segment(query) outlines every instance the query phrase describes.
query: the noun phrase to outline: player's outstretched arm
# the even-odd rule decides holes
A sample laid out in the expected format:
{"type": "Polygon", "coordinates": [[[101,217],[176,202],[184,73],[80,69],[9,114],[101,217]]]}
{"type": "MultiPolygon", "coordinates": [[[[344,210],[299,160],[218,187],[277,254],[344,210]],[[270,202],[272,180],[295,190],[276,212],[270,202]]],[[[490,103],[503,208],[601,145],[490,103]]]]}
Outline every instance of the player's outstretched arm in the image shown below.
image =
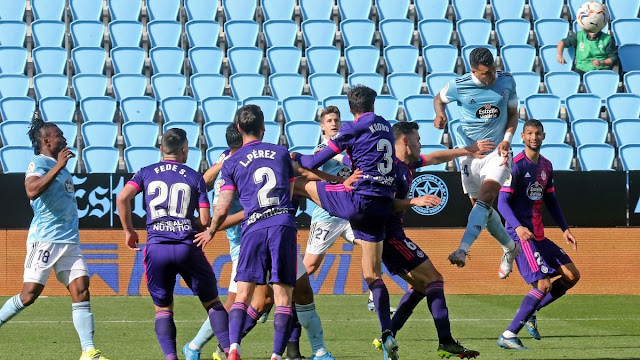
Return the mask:
{"type": "Polygon", "coordinates": [[[67,148],[65,148],[59,152],[57,158],[57,163],[43,176],[30,176],[25,179],[25,190],[27,195],[30,200],[36,200],[41,194],[45,192],[55,179],[60,171],[65,167],[69,159],[76,156],[67,148]]]}
{"type": "Polygon", "coordinates": [[[121,223],[125,233],[125,242],[128,248],[137,251],[142,250],[136,246],[140,242],[132,223],[131,210],[131,202],[135,197],[139,190],[130,184],[126,184],[122,190],[118,195],[117,200],[117,206],[121,223]]]}
{"type": "Polygon", "coordinates": [[[464,148],[452,149],[438,151],[425,155],[425,166],[430,165],[435,165],[453,160],[458,157],[471,155],[480,158],[485,156],[481,154],[490,152],[494,150],[495,146],[491,140],[484,139],[476,142],[464,148]]]}
{"type": "Polygon", "coordinates": [[[223,162],[218,162],[210,167],[203,175],[206,184],[209,185],[213,184],[221,169],[223,164],[223,162]]]}
{"type": "Polygon", "coordinates": [[[434,108],[436,115],[434,122],[434,126],[438,129],[443,129],[447,124],[447,119],[445,111],[445,104],[442,100],[439,93],[434,96],[434,108]]]}
{"type": "Polygon", "coordinates": [[[235,195],[235,190],[221,190],[217,203],[214,209],[213,215],[211,221],[211,225],[204,232],[198,233],[193,241],[198,247],[204,248],[213,237],[227,217],[230,207],[235,195]]]}
{"type": "Polygon", "coordinates": [[[218,229],[219,231],[228,229],[239,224],[243,221],[245,212],[243,210],[234,214],[228,215],[224,221],[220,226],[218,229]]]}
{"type": "Polygon", "coordinates": [[[308,169],[301,166],[301,165],[294,161],[293,166],[295,174],[299,175],[305,178],[310,181],[320,181],[335,182],[339,183],[343,182],[344,178],[338,177],[339,176],[329,174],[317,169],[308,169]]]}
{"type": "Polygon", "coordinates": [[[419,197],[408,199],[393,199],[393,208],[394,212],[404,211],[414,206],[423,207],[434,207],[440,205],[441,199],[434,195],[424,195],[419,197]]]}

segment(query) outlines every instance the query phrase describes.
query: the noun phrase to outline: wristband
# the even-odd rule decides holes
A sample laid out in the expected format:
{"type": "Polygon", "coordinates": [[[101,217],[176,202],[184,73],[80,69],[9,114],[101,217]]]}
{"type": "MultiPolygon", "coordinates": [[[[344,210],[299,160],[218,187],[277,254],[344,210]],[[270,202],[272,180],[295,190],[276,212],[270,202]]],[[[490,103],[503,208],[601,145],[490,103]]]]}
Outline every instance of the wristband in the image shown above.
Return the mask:
{"type": "Polygon", "coordinates": [[[504,136],[503,141],[506,141],[511,145],[513,138],[514,134],[510,132],[506,132],[504,136]]]}

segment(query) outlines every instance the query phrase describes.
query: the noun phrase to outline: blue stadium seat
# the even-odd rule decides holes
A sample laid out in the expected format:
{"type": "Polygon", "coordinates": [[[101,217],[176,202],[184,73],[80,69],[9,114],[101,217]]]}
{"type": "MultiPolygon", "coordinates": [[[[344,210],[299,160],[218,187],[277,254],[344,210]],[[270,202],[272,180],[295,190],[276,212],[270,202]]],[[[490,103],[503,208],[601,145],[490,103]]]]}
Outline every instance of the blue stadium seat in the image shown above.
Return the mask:
{"type": "Polygon", "coordinates": [[[112,122],[114,121],[117,104],[113,98],[105,96],[97,96],[95,97],[89,97],[85,98],[80,101],[80,108],[84,122],[112,122]]]}
{"type": "Polygon", "coordinates": [[[265,125],[265,132],[263,137],[263,141],[268,143],[279,144],[281,136],[280,124],[273,122],[267,122],[263,125],[265,125]]]}
{"type": "Polygon", "coordinates": [[[640,118],[640,96],[633,94],[616,94],[607,98],[606,102],[607,110],[609,114],[610,121],[616,121],[617,119],[630,118],[640,118]]]}
{"type": "Polygon", "coordinates": [[[558,42],[567,36],[569,29],[569,23],[563,19],[543,19],[535,22],[534,27],[538,44],[539,46],[552,45],[556,46],[558,42]]]}
{"type": "Polygon", "coordinates": [[[20,47],[24,46],[26,35],[27,26],[25,22],[14,20],[0,20],[0,45],[5,46],[15,46],[20,47]]]}
{"type": "MultiPolygon", "coordinates": [[[[462,116],[460,112],[459,107],[456,102],[453,102],[446,105],[445,111],[448,119],[460,119],[462,116]]],[[[514,140],[517,141],[517,140],[518,139],[514,140]]]]}
{"type": "Polygon", "coordinates": [[[311,20],[329,20],[333,9],[333,1],[302,0],[299,0],[299,5],[302,16],[304,21],[311,20]]]}
{"type": "Polygon", "coordinates": [[[547,45],[540,48],[540,57],[543,67],[543,72],[562,71],[571,71],[573,62],[575,57],[575,49],[566,47],[565,48],[563,53],[563,57],[566,63],[565,64],[561,64],[557,62],[557,44],[547,45]]]}
{"type": "Polygon", "coordinates": [[[355,19],[368,19],[371,9],[371,0],[337,0],[338,8],[339,6],[340,16],[342,20],[355,19]]]}
{"type": "Polygon", "coordinates": [[[607,4],[606,4],[610,14],[611,20],[615,20],[625,18],[637,18],[638,13],[640,10],[640,2],[636,1],[620,0],[607,0],[607,4]]]}
{"type": "Polygon", "coordinates": [[[131,96],[133,97],[128,97],[122,100],[120,104],[120,109],[125,123],[130,122],[152,122],[154,118],[157,108],[157,102],[153,99],[147,96],[131,96]]]}
{"type": "MultiPolygon", "coordinates": [[[[356,73],[348,76],[347,81],[350,88],[354,87],[357,85],[364,85],[376,91],[377,94],[381,94],[384,82],[383,76],[377,73],[356,73]]],[[[332,94],[335,95],[340,95],[338,94],[332,94]]]]}
{"type": "Polygon", "coordinates": [[[587,92],[594,94],[599,96],[604,106],[607,97],[616,93],[618,88],[619,76],[617,73],[610,70],[598,70],[586,72],[583,77],[584,84],[587,92]]]}
{"type": "Polygon", "coordinates": [[[636,170],[640,170],[640,144],[630,144],[619,147],[619,155],[624,171],[636,170]]]}
{"type": "Polygon", "coordinates": [[[612,123],[612,127],[613,133],[615,137],[617,146],[623,146],[629,144],[640,144],[640,119],[636,118],[630,118],[626,119],[622,118],[618,119],[612,123]]]}
{"type": "Polygon", "coordinates": [[[67,53],[65,49],[57,47],[38,47],[33,50],[32,53],[33,60],[36,73],[57,74],[62,74],[65,72],[67,59],[67,53]]]}
{"type": "Polygon", "coordinates": [[[140,16],[141,8],[141,1],[121,0],[107,0],[107,3],[111,19],[114,20],[127,20],[138,21],[140,16]]]}
{"type": "Polygon", "coordinates": [[[295,46],[295,43],[297,35],[297,24],[291,20],[271,20],[263,23],[263,32],[267,43],[267,47],[280,46],[295,46]]]}
{"type": "Polygon", "coordinates": [[[605,144],[589,144],[578,147],[577,152],[578,159],[582,170],[584,171],[605,170],[612,170],[612,164],[615,157],[615,149],[611,145],[605,144]]]}
{"type": "Polygon", "coordinates": [[[296,120],[285,123],[284,131],[289,147],[296,146],[316,146],[320,141],[322,134],[322,130],[315,121],[294,121],[296,120]]]}
{"type": "Polygon", "coordinates": [[[227,52],[227,56],[232,73],[259,73],[262,62],[263,54],[262,50],[256,47],[235,47],[229,49],[227,52]]]}
{"type": "Polygon", "coordinates": [[[305,55],[310,73],[333,73],[337,72],[340,60],[340,50],[332,46],[316,46],[305,49],[305,55]]]}
{"type": "Polygon", "coordinates": [[[419,94],[422,86],[422,77],[418,74],[412,72],[410,73],[395,73],[387,76],[387,84],[390,94],[401,102],[409,96],[419,94]]]}
{"type": "Polygon", "coordinates": [[[270,68],[272,74],[279,73],[298,73],[302,56],[302,51],[296,47],[290,46],[288,47],[274,47],[267,49],[266,53],[270,68]]]}
{"type": "Polygon", "coordinates": [[[511,74],[515,82],[520,105],[524,105],[524,99],[530,95],[537,94],[539,90],[540,77],[537,73],[533,72],[512,72],[511,74]]]}
{"type": "Polygon", "coordinates": [[[534,21],[541,19],[556,19],[560,18],[564,4],[564,0],[529,0],[529,4],[534,21]]]}
{"type": "Polygon", "coordinates": [[[426,67],[428,73],[450,73],[456,71],[458,54],[458,49],[451,45],[430,45],[423,48],[423,57],[426,67]]]}
{"type": "MultiPolygon", "coordinates": [[[[638,95],[640,95],[640,71],[632,71],[625,74],[623,79],[626,90],[626,92],[631,93],[638,95]]],[[[0,92],[1,94],[1,89],[0,92]]]]}
{"type": "Polygon", "coordinates": [[[543,144],[541,147],[541,155],[550,160],[553,165],[554,170],[571,170],[571,164],[573,157],[574,152],[572,146],[565,144],[543,144]]]}
{"type": "Polygon", "coordinates": [[[622,70],[625,72],[640,70],[640,44],[629,44],[618,47],[619,60],[622,66],[622,70]]]}
{"type": "Polygon", "coordinates": [[[151,122],[129,122],[122,125],[122,131],[126,147],[136,146],[155,146],[158,141],[158,125],[151,122]]]}
{"type": "Polygon", "coordinates": [[[282,107],[286,123],[294,121],[305,121],[313,123],[315,121],[317,112],[317,101],[313,98],[309,96],[296,96],[294,97],[289,97],[282,102],[282,107]]]}
{"type": "MultiPolygon", "coordinates": [[[[422,145],[420,153],[423,155],[427,155],[433,152],[447,150],[448,148],[443,145],[436,144],[434,145],[422,145]]],[[[442,163],[435,165],[431,165],[419,168],[417,171],[447,171],[447,163],[442,163]]]]}
{"type": "Polygon", "coordinates": [[[202,152],[200,148],[196,147],[189,147],[189,151],[187,159],[185,163],[185,165],[197,171],[200,171],[200,168],[202,160],[202,152]]]}
{"type": "Polygon", "coordinates": [[[25,173],[33,155],[33,148],[30,146],[5,146],[0,149],[0,162],[2,165],[3,173],[25,173]]]}
{"type": "MultiPolygon", "coordinates": [[[[569,14],[571,19],[576,19],[576,14],[579,9],[583,3],[588,2],[584,0],[567,0],[567,6],[569,10],[569,14]]],[[[603,0],[595,0],[596,2],[603,3],[603,0]]]]}
{"type": "Polygon", "coordinates": [[[245,20],[253,20],[255,15],[256,5],[257,5],[255,0],[222,0],[223,9],[225,14],[226,21],[245,20]]]}
{"type": "Polygon", "coordinates": [[[189,49],[188,53],[192,71],[194,73],[216,74],[220,72],[221,67],[225,54],[220,48],[214,47],[196,47],[189,49]]]}
{"type": "Polygon", "coordinates": [[[225,146],[228,148],[225,135],[226,133],[226,129],[230,123],[211,122],[204,125],[203,132],[206,139],[207,143],[210,147],[220,147],[225,146]]]}
{"type": "Polygon", "coordinates": [[[47,122],[50,121],[63,121],[72,122],[74,117],[76,106],[75,100],[69,97],[63,96],[59,97],[49,97],[39,100],[39,109],[42,115],[43,120],[47,122]]]}
{"type": "Polygon", "coordinates": [[[122,47],[139,47],[142,38],[143,28],[142,23],[135,21],[116,20],[109,23],[108,27],[113,48],[122,47]]]}
{"type": "Polygon", "coordinates": [[[568,96],[578,93],[578,91],[580,84],[580,74],[570,71],[568,72],[550,72],[544,75],[544,83],[548,93],[550,93],[559,97],[563,103],[568,96]]]}
{"type": "MultiPolygon", "coordinates": [[[[69,146],[73,147],[76,142],[78,132],[78,128],[77,124],[73,123],[65,122],[59,122],[53,121],[54,124],[62,131],[65,138],[69,146]]],[[[75,169],[75,165],[71,167],[75,169]]],[[[75,159],[77,160],[77,156],[75,159]]],[[[69,168],[69,166],[66,167],[69,168]]]]}
{"type": "Polygon", "coordinates": [[[166,98],[162,101],[160,106],[164,119],[165,123],[172,122],[183,122],[194,121],[197,109],[197,101],[191,97],[185,96],[178,96],[174,97],[170,97],[166,98]]]}
{"type": "Polygon", "coordinates": [[[228,147],[225,142],[224,146],[211,147],[206,150],[206,156],[208,165],[210,166],[216,163],[223,152],[228,149],[228,147]]]}
{"type": "Polygon", "coordinates": [[[185,23],[185,30],[189,43],[190,47],[217,47],[220,29],[220,25],[218,22],[211,20],[193,20],[185,23]]]}
{"type": "Polygon", "coordinates": [[[492,28],[492,24],[488,21],[484,19],[465,19],[457,22],[456,26],[461,46],[472,45],[481,45],[488,44],[492,28]]]}
{"type": "Polygon", "coordinates": [[[296,4],[296,0],[261,0],[260,3],[262,11],[266,21],[277,20],[291,20],[293,16],[294,9],[296,4]]]}
{"type": "Polygon", "coordinates": [[[376,0],[375,2],[380,22],[388,19],[406,19],[410,4],[410,0],[376,0]]]}
{"type": "Polygon", "coordinates": [[[570,122],[573,122],[579,119],[590,119],[599,118],[600,114],[601,106],[600,100],[598,96],[593,94],[574,94],[567,97],[565,101],[565,105],[570,122]]]}
{"type": "MultiPolygon", "coordinates": [[[[377,71],[379,60],[379,49],[370,45],[368,46],[352,46],[346,49],[345,50],[345,57],[349,74],[350,73],[376,73],[377,71]]],[[[397,47],[390,47],[385,49],[385,55],[387,49],[394,48],[397,47]]],[[[396,52],[394,52],[391,56],[395,58],[396,52]]],[[[416,56],[416,63],[417,61],[417,54],[416,56]]],[[[399,63],[397,66],[401,66],[399,63]]]]}
{"type": "Polygon", "coordinates": [[[177,20],[180,7],[180,0],[145,0],[146,5],[149,18],[150,21],[159,20],[166,20],[173,21],[177,20]]]}
{"type": "Polygon", "coordinates": [[[384,56],[387,67],[389,73],[404,72],[415,72],[419,53],[418,49],[412,46],[389,46],[384,49],[384,56]]]}
{"type": "Polygon", "coordinates": [[[461,57],[462,57],[466,72],[470,72],[471,71],[471,67],[469,61],[469,57],[472,50],[476,48],[481,47],[489,49],[493,56],[494,56],[494,60],[497,56],[497,52],[496,48],[490,45],[467,45],[462,48],[461,53],[461,57]]]}
{"type": "Polygon", "coordinates": [[[31,25],[32,34],[34,42],[34,47],[46,46],[49,47],[61,47],[65,33],[65,23],[57,20],[39,20],[33,22],[31,25]]]}
{"type": "Polygon", "coordinates": [[[415,9],[418,16],[418,20],[421,21],[425,19],[441,19],[445,18],[447,13],[449,2],[448,0],[414,0],[415,9]]]}
{"type": "Polygon", "coordinates": [[[638,44],[638,37],[633,35],[633,33],[637,35],[640,30],[640,19],[636,18],[631,19],[620,19],[613,21],[611,25],[613,34],[615,38],[615,43],[619,46],[629,44],[638,44]]]}
{"type": "Polygon", "coordinates": [[[571,123],[571,129],[575,143],[577,147],[587,144],[603,144],[605,143],[608,131],[608,125],[606,121],[599,119],[580,119],[571,123]]]}
{"type": "Polygon", "coordinates": [[[345,48],[352,46],[367,46],[371,45],[376,26],[372,21],[364,19],[348,19],[350,20],[345,20],[340,23],[340,29],[342,36],[342,38],[345,48]]]}
{"type": "Polygon", "coordinates": [[[450,81],[456,79],[459,75],[452,73],[442,73],[438,74],[431,74],[426,77],[425,81],[430,94],[434,96],[440,92],[446,85],[450,81]]]}
{"type": "Polygon", "coordinates": [[[159,102],[169,97],[178,96],[183,96],[186,88],[186,79],[183,75],[175,74],[156,74],[151,77],[151,84],[156,100],[159,102]]]}
{"type": "Polygon", "coordinates": [[[406,45],[411,45],[413,39],[414,23],[407,19],[388,19],[380,22],[379,25],[381,35],[383,42],[383,46],[406,45]]]}
{"type": "Polygon", "coordinates": [[[491,0],[491,5],[494,18],[497,21],[505,19],[521,19],[524,11],[525,0],[491,0]]]}
{"type": "Polygon", "coordinates": [[[118,133],[118,124],[107,122],[90,122],[82,124],[81,131],[85,146],[103,146],[110,147],[115,145],[116,140],[118,133]]]}
{"type": "Polygon", "coordinates": [[[531,26],[527,20],[523,19],[503,19],[495,22],[495,28],[499,43],[501,46],[510,45],[528,45],[529,34],[531,26]]]}
{"type": "Polygon", "coordinates": [[[43,99],[43,98],[51,96],[66,96],[67,92],[68,82],[67,76],[59,74],[39,74],[33,77],[33,82],[37,100],[43,99]]]}
{"type": "Polygon", "coordinates": [[[141,74],[117,74],[112,77],[112,84],[114,93],[118,102],[128,97],[134,96],[135,97],[144,96],[147,86],[147,77],[141,74]]]}
{"type": "Polygon", "coordinates": [[[525,100],[525,105],[528,118],[532,119],[557,118],[560,110],[561,100],[559,97],[551,94],[537,94],[529,96],[525,100]]]}
{"type": "Polygon", "coordinates": [[[74,47],[101,47],[104,35],[104,26],[102,22],[90,20],[78,20],[71,23],[70,30],[73,41],[74,47]]]}
{"type": "Polygon", "coordinates": [[[9,1],[0,3],[0,19],[5,20],[11,20],[22,21],[24,17],[26,6],[26,1],[9,1]]]}
{"type": "Polygon", "coordinates": [[[392,96],[388,95],[378,95],[375,100],[375,110],[376,114],[384,118],[389,121],[397,119],[397,113],[399,105],[398,100],[392,96]]]}
{"type": "MultiPolygon", "coordinates": [[[[515,133],[514,132],[513,144],[523,144],[523,140],[522,139],[521,134],[523,131],[525,122],[524,121],[519,119],[518,122],[515,133]]],[[[547,130],[545,125],[545,131],[547,130]]],[[[565,131],[565,137],[566,135],[566,130],[565,131]]],[[[565,123],[565,127],[566,129],[566,124],[565,123]]],[[[552,119],[555,120],[557,119],[552,119]]]]}
{"type": "Polygon", "coordinates": [[[118,47],[111,49],[110,55],[115,75],[116,74],[140,74],[143,69],[146,55],[144,49],[137,47],[118,47]]]}
{"type": "Polygon", "coordinates": [[[220,122],[229,123],[233,122],[238,106],[237,100],[227,96],[221,96],[219,97],[213,97],[207,98],[202,101],[202,109],[205,121],[205,123],[214,122],[220,122]]]}
{"type": "Polygon", "coordinates": [[[486,1],[468,0],[452,0],[452,4],[455,12],[456,20],[471,19],[482,19],[484,16],[486,4],[486,1]]]}
{"type": "Polygon", "coordinates": [[[252,47],[256,45],[257,38],[259,30],[259,26],[256,22],[248,20],[232,20],[224,23],[224,30],[226,39],[229,47],[243,46],[246,47],[252,47]]]}
{"type": "Polygon", "coordinates": [[[173,74],[180,74],[183,69],[185,55],[184,50],[178,47],[155,47],[150,50],[149,53],[154,74],[164,73],[173,74]]]}
{"type": "Polygon", "coordinates": [[[20,46],[0,46],[0,74],[23,74],[26,65],[27,59],[27,49],[20,46]]]}
{"type": "Polygon", "coordinates": [[[423,46],[436,45],[449,45],[453,31],[453,23],[446,19],[428,19],[419,21],[418,28],[423,46]]]}
{"type": "Polygon", "coordinates": [[[124,149],[124,158],[127,170],[127,171],[131,173],[136,172],[143,167],[153,164],[161,160],[161,153],[159,149],[154,147],[129,147],[124,149]]]}
{"type": "Polygon", "coordinates": [[[72,79],[72,84],[74,91],[76,100],[79,101],[87,97],[104,96],[106,92],[108,84],[108,80],[107,77],[101,74],[77,74],[72,79]]]}
{"type": "Polygon", "coordinates": [[[289,153],[296,152],[306,155],[312,155],[315,149],[315,146],[296,146],[292,147],[289,147],[289,153]]]}
{"type": "Polygon", "coordinates": [[[276,120],[278,109],[279,108],[277,99],[269,96],[259,96],[255,97],[251,97],[246,99],[242,102],[242,105],[246,105],[251,104],[256,105],[260,107],[263,113],[265,123],[271,122],[275,122],[276,120]]]}
{"type": "Polygon", "coordinates": [[[404,99],[404,108],[405,116],[407,121],[411,121],[426,120],[432,121],[435,117],[435,112],[433,108],[433,101],[434,97],[431,95],[414,95],[408,97],[404,99]]]}
{"type": "MultiPolygon", "coordinates": [[[[554,118],[556,119],[539,119],[543,125],[546,136],[543,143],[554,144],[561,144],[565,142],[567,131],[567,123],[560,119],[554,118]]],[[[516,132],[518,135],[522,131],[516,132]]]]}
{"type": "Polygon", "coordinates": [[[214,20],[216,16],[217,10],[218,2],[213,2],[209,0],[189,0],[184,2],[185,9],[189,20],[214,20]]]}
{"type": "Polygon", "coordinates": [[[149,37],[151,47],[161,46],[170,47],[174,47],[179,46],[179,42],[181,37],[182,26],[179,22],[175,21],[155,20],[157,21],[152,21],[147,24],[147,30],[149,37]]]}
{"type": "Polygon", "coordinates": [[[441,144],[444,132],[444,129],[438,129],[433,126],[433,120],[414,120],[419,125],[418,132],[420,136],[420,140],[421,144],[426,145],[437,145],[441,144]]]}
{"type": "Polygon", "coordinates": [[[36,107],[36,103],[34,99],[25,96],[23,97],[3,97],[0,101],[0,113],[2,116],[3,121],[31,121],[36,107]]]}
{"type": "Polygon", "coordinates": [[[533,70],[533,68],[536,56],[536,49],[529,45],[507,45],[500,48],[500,53],[505,71],[510,72],[529,72],[533,70]]]}
{"type": "Polygon", "coordinates": [[[327,97],[323,102],[321,107],[326,108],[329,106],[335,106],[339,109],[341,116],[341,120],[344,124],[345,121],[353,121],[354,117],[350,110],[348,99],[346,95],[338,95],[334,96],[327,97]]]}
{"type": "MultiPolygon", "coordinates": [[[[459,119],[452,119],[454,120],[449,119],[447,126],[448,130],[448,134],[454,148],[457,146],[457,139],[456,135],[461,125],[461,120],[459,119]]],[[[514,153],[515,155],[515,150],[514,153]]]]}
{"type": "Polygon", "coordinates": [[[269,77],[269,86],[273,97],[277,99],[281,103],[287,98],[293,96],[301,96],[304,86],[304,78],[302,75],[295,73],[277,73],[279,74],[274,74],[269,77]]]}
{"type": "Polygon", "coordinates": [[[335,73],[314,73],[307,78],[312,96],[320,102],[322,102],[326,97],[336,95],[341,95],[342,93],[344,82],[342,75],[335,73]]]}
{"type": "Polygon", "coordinates": [[[99,74],[103,73],[107,57],[107,53],[105,49],[98,47],[76,47],[71,51],[71,55],[76,73],[99,74]]]}
{"type": "Polygon", "coordinates": [[[226,80],[224,76],[219,74],[199,73],[200,74],[195,74],[190,77],[190,85],[195,99],[200,102],[209,97],[218,96],[222,96],[224,91],[226,80]]]}
{"type": "Polygon", "coordinates": [[[336,26],[334,22],[330,20],[308,20],[300,24],[306,47],[321,46],[333,46],[335,36],[336,26]]]}
{"type": "Polygon", "coordinates": [[[0,76],[0,98],[13,97],[18,97],[27,96],[29,88],[29,78],[26,76],[18,74],[4,74],[0,76]]]}
{"type": "Polygon", "coordinates": [[[70,0],[69,5],[72,15],[74,21],[83,20],[98,21],[101,19],[103,7],[103,0],[70,0]]]}
{"type": "Polygon", "coordinates": [[[32,146],[31,142],[27,134],[30,128],[31,122],[27,121],[7,121],[0,123],[0,137],[2,140],[2,146],[32,146]]]}
{"type": "Polygon", "coordinates": [[[65,7],[65,0],[31,0],[31,4],[33,15],[35,20],[54,20],[58,21],[62,19],[63,14],[65,7]]]}
{"type": "Polygon", "coordinates": [[[174,128],[178,128],[180,129],[185,130],[188,143],[191,146],[197,146],[200,134],[199,124],[193,122],[185,121],[172,121],[174,122],[165,123],[163,126],[163,133],[170,129],[174,128]]]}
{"type": "Polygon", "coordinates": [[[229,81],[233,96],[236,100],[241,101],[249,97],[258,96],[262,96],[265,84],[265,77],[260,74],[238,74],[235,74],[229,77],[229,81]]]}

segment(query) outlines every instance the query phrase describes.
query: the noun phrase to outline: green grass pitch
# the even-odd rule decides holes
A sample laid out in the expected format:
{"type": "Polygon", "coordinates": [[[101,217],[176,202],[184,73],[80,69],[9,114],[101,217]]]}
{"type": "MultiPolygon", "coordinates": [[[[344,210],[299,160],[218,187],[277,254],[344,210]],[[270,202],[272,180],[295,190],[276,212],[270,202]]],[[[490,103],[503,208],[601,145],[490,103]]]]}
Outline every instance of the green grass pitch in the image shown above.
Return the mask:
{"type": "MultiPolygon", "coordinates": [[[[531,339],[525,329],[520,334],[524,344],[533,350],[519,352],[500,349],[496,345],[496,339],[509,323],[523,296],[507,296],[451,295],[447,298],[451,318],[453,335],[466,346],[480,351],[483,359],[640,359],[640,296],[568,295],[539,313],[538,322],[543,339],[539,342],[531,339]]],[[[0,329],[0,359],[78,359],[80,354],[79,343],[71,321],[70,298],[65,297],[42,298],[0,329]]],[[[164,359],[155,337],[153,305],[149,297],[96,297],[91,300],[96,322],[96,344],[112,360],[164,359]]],[[[325,295],[316,297],[316,304],[322,318],[327,345],[336,359],[382,359],[382,355],[371,346],[372,339],[379,334],[377,317],[365,309],[366,296],[325,295]]],[[[436,359],[436,332],[425,302],[418,307],[405,327],[398,333],[401,360],[436,359]]],[[[204,319],[205,313],[195,297],[177,297],[175,315],[178,332],[178,349],[194,336],[204,319]]],[[[271,353],[272,321],[257,326],[243,342],[243,360],[268,359],[271,353]]],[[[310,349],[304,331],[301,343],[303,354],[309,355],[310,349]]],[[[209,359],[214,344],[207,344],[202,359],[209,359]]],[[[399,296],[392,296],[392,304],[397,304],[399,296]]],[[[7,300],[0,297],[2,304],[7,300]]]]}

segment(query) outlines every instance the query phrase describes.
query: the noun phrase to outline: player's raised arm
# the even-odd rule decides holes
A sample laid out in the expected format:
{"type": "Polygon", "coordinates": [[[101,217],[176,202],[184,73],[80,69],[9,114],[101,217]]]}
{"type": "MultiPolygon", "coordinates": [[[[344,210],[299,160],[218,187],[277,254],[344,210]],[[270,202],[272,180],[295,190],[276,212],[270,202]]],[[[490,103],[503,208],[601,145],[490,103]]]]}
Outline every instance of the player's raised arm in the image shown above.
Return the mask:
{"type": "Polygon", "coordinates": [[[131,212],[131,202],[140,190],[139,185],[134,182],[130,181],[124,187],[117,197],[117,206],[122,226],[125,233],[127,247],[132,250],[139,251],[142,250],[137,247],[139,240],[138,236],[133,226],[131,212]]]}
{"type": "Polygon", "coordinates": [[[484,157],[484,154],[489,153],[495,149],[495,146],[491,140],[480,140],[464,148],[452,149],[438,151],[425,155],[421,155],[423,162],[422,166],[435,165],[453,160],[459,157],[471,155],[477,157],[484,157]]]}
{"type": "Polygon", "coordinates": [[[339,131],[333,138],[329,140],[327,146],[312,155],[304,155],[297,153],[291,153],[291,157],[303,167],[310,169],[314,169],[320,166],[337,155],[340,154],[352,144],[355,138],[355,134],[350,124],[344,124],[339,131]]]}
{"type": "Polygon", "coordinates": [[[223,161],[219,161],[211,166],[203,175],[206,184],[209,185],[213,184],[213,183],[217,177],[222,167],[223,161]]]}
{"type": "Polygon", "coordinates": [[[508,100],[507,118],[507,122],[506,126],[505,133],[503,140],[498,146],[499,152],[503,156],[503,160],[501,165],[506,165],[508,161],[508,155],[510,148],[518,123],[518,99],[516,89],[515,81],[512,83],[513,91],[508,100]]]}

